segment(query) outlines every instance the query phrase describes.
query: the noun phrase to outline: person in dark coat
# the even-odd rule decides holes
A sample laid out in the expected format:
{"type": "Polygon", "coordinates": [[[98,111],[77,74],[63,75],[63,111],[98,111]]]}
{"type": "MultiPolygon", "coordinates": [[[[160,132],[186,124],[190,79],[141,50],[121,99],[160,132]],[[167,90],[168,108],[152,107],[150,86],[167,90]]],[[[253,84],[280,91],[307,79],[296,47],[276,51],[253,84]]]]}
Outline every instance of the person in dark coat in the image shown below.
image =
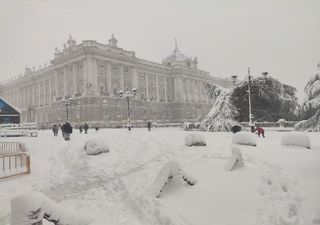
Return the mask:
{"type": "Polygon", "coordinates": [[[58,133],[59,129],[57,125],[55,123],[52,127],[52,130],[54,134],[54,136],[58,136],[58,133]]]}
{"type": "Polygon", "coordinates": [[[96,126],[95,127],[96,132],[98,132],[99,128],[100,127],[96,126]]]}
{"type": "Polygon", "coordinates": [[[85,132],[86,135],[89,128],[89,126],[86,122],[83,127],[85,132]]]}
{"type": "Polygon", "coordinates": [[[81,134],[83,130],[83,126],[81,125],[80,124],[79,129],[80,134],[81,134]]]}
{"type": "Polygon", "coordinates": [[[152,126],[150,119],[149,121],[148,119],[147,124],[148,131],[151,131],[151,124],[152,126]]]}
{"type": "Polygon", "coordinates": [[[70,139],[70,134],[71,134],[73,130],[71,124],[69,122],[65,122],[62,127],[62,129],[64,133],[64,139],[67,141],[71,140],[70,139]]]}

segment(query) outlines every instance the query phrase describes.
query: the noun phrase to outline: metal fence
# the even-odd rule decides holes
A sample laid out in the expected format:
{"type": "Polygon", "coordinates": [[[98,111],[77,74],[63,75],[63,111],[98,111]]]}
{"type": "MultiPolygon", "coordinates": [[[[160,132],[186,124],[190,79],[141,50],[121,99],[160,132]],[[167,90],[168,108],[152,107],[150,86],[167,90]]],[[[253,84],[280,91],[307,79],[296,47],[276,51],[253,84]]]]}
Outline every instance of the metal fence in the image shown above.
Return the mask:
{"type": "Polygon", "coordinates": [[[25,153],[26,149],[24,145],[24,144],[17,142],[0,142],[0,179],[6,178],[22,174],[29,174],[30,172],[30,157],[29,155],[25,153]]]}

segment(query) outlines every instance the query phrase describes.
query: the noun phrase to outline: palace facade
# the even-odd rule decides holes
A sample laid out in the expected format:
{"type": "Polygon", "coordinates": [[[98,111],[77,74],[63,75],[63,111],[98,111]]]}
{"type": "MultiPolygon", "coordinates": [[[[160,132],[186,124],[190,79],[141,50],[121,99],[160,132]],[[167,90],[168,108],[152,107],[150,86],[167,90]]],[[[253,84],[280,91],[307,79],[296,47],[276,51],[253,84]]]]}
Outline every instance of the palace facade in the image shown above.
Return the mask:
{"type": "Polygon", "coordinates": [[[75,123],[80,123],[84,121],[102,123],[106,125],[126,123],[129,110],[133,123],[138,123],[147,120],[167,122],[198,121],[206,116],[210,109],[210,102],[205,87],[206,83],[215,83],[228,88],[233,86],[232,80],[212,77],[209,73],[198,69],[198,58],[191,58],[181,53],[176,44],[173,52],[160,63],[151,62],[137,57],[134,51],[128,51],[118,47],[117,40],[112,36],[105,45],[92,40],[86,40],[79,44],[71,36],[62,50],[55,49],[55,55],[49,66],[37,69],[26,68],[25,74],[0,85],[0,96],[21,110],[21,122],[36,122],[43,124],[59,123],[66,120],[68,110],[68,120],[75,123]],[[124,92],[136,89],[136,97],[130,97],[129,106],[126,98],[122,98],[119,94],[121,90],[124,92]],[[72,100],[69,105],[64,104],[68,98],[72,100]]]}

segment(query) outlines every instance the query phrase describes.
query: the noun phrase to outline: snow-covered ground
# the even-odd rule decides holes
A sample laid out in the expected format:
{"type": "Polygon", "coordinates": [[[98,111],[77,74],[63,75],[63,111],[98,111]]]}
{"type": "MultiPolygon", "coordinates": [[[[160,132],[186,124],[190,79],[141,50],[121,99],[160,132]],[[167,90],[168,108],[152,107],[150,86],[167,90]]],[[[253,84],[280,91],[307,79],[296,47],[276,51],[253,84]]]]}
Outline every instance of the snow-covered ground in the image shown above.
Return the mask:
{"type": "Polygon", "coordinates": [[[281,138],[286,132],[266,132],[266,138],[257,138],[257,147],[240,146],[245,166],[232,171],[226,171],[225,167],[231,154],[232,133],[200,133],[206,138],[207,147],[189,147],[184,145],[184,139],[187,132],[176,128],[157,128],[149,132],[145,129],[133,129],[130,133],[124,129],[102,129],[97,132],[90,130],[88,135],[80,134],[76,129],[69,142],[63,140],[61,136],[55,138],[51,131],[40,131],[38,137],[2,138],[0,140],[18,140],[27,143],[31,157],[31,174],[8,179],[0,180],[0,225],[10,225],[10,202],[15,196],[28,191],[38,191],[43,193],[66,209],[71,210],[91,219],[93,225],[178,225],[182,224],[207,225],[297,225],[320,224],[320,133],[306,133],[311,139],[311,149],[297,147],[281,146],[281,138]],[[178,162],[185,171],[197,180],[196,185],[190,186],[181,179],[172,179],[167,185],[159,198],[151,198],[145,193],[154,182],[163,165],[172,160],[178,162]],[[84,142],[93,138],[105,140],[112,151],[100,155],[88,156],[83,149],[84,142]]]}

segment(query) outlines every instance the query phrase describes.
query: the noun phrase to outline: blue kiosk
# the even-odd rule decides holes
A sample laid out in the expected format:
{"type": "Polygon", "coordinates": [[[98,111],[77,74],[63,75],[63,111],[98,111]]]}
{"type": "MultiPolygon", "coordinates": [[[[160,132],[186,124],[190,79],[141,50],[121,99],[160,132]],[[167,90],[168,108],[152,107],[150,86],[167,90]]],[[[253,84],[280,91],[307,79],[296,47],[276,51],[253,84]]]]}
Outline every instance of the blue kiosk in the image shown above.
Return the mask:
{"type": "Polygon", "coordinates": [[[15,108],[8,103],[0,97],[0,124],[10,124],[14,123],[19,124],[20,122],[20,112],[15,108]]]}

